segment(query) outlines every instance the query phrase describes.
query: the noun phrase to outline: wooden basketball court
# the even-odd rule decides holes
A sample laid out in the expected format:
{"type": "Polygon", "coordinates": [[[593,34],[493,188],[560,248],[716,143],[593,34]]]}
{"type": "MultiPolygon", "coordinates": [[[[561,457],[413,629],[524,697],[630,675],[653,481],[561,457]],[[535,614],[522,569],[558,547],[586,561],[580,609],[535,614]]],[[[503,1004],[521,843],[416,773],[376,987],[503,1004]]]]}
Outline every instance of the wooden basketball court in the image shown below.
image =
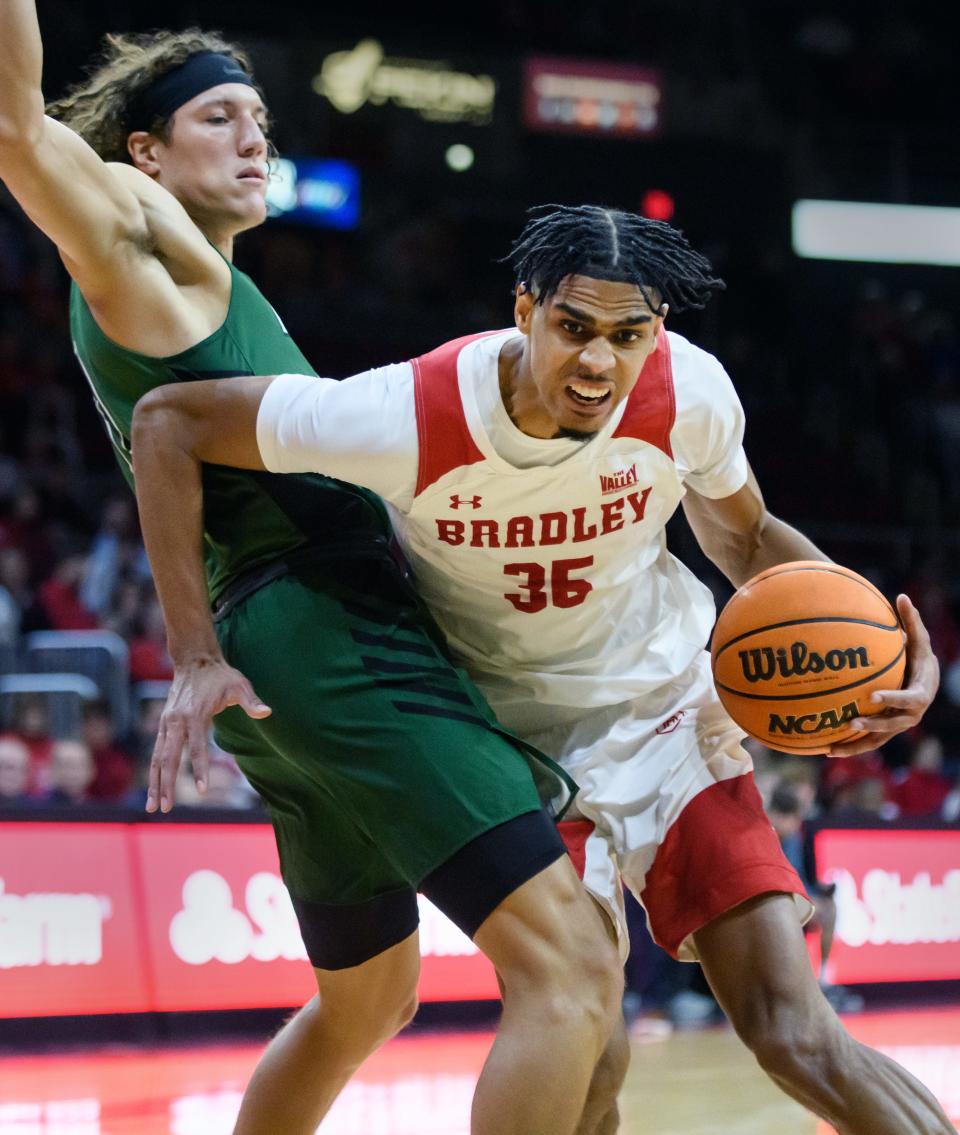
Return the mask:
{"type": "MultiPolygon", "coordinates": [[[[244,1085],[263,1046],[252,1044],[159,1048],[114,1048],[30,1057],[10,1056],[0,1060],[0,1135],[229,1135],[244,1085]]],[[[632,1067],[623,1098],[622,1135],[829,1135],[830,1130],[783,1096],[762,1075],[732,1033],[722,1028],[699,1032],[676,1032],[658,1039],[635,1039],[632,1067]]],[[[468,1135],[471,1093],[491,1038],[489,1033],[413,1032],[391,1043],[367,1063],[343,1094],[321,1129],[322,1135],[468,1135]]],[[[846,1022],[855,1036],[886,1051],[920,1077],[939,1096],[955,1124],[960,1120],[960,1008],[860,1015],[846,1022]]]]}

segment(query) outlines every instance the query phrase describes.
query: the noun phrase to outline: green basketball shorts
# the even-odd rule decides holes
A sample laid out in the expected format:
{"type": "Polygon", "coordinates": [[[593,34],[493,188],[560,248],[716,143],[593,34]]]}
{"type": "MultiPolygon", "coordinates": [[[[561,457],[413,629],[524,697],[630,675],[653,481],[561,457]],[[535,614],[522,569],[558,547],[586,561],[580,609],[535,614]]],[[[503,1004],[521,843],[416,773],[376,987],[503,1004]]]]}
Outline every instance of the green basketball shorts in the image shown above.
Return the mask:
{"type": "MultiPolygon", "coordinates": [[[[499,901],[563,850],[542,810],[545,800],[567,800],[574,786],[552,761],[501,728],[471,680],[449,660],[442,637],[391,561],[355,561],[300,567],[252,592],[217,624],[226,660],[242,672],[274,713],[255,721],[234,706],[218,715],[215,725],[216,742],[232,754],[268,809],[275,830],[283,877],[291,894],[311,960],[323,969],[356,965],[401,940],[416,928],[416,889],[447,863],[463,861],[464,889],[471,890],[470,872],[484,871],[504,881],[488,896],[489,910],[447,911],[471,933],[499,901]],[[513,822],[534,812],[538,816],[521,824],[513,822]],[[480,859],[468,850],[474,846],[485,851],[480,859]],[[527,845],[531,870],[523,867],[527,845]]],[[[443,895],[453,894],[449,878],[444,879],[443,895]]]]}

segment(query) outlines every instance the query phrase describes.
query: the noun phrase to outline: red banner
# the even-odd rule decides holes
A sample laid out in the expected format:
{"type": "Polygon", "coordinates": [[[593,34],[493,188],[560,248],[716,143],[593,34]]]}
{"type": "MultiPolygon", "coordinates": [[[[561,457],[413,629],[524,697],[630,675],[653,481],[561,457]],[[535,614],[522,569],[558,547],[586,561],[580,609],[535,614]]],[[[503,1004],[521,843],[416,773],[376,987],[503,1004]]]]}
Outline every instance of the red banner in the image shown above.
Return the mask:
{"type": "MultiPolygon", "coordinates": [[[[55,823],[0,823],[0,1017],[295,1006],[313,994],[314,985],[288,895],[280,880],[271,828],[263,824],[55,823]]],[[[820,877],[837,884],[838,923],[829,976],[840,983],[960,979],[960,830],[823,830],[815,838],[820,877]]],[[[484,999],[498,996],[493,969],[466,937],[421,898],[422,1001],[484,999]]]]}
{"type": "Polygon", "coordinates": [[[151,1008],[144,959],[141,918],[131,866],[130,843],[133,829],[123,824],[0,823],[0,1017],[88,1014],[144,1011],[151,1008]]]}
{"type": "Polygon", "coordinates": [[[154,980],[153,1007],[160,1010],[219,1009],[296,1005],[305,1002],[316,989],[290,900],[280,878],[272,828],[263,825],[179,824],[153,824],[134,827],[143,891],[149,897],[146,907],[145,939],[154,980]]]}
{"type": "MultiPolygon", "coordinates": [[[[0,823],[0,1017],[70,1014],[296,1006],[307,1000],[316,989],[290,900],[281,880],[272,829],[263,824],[110,824],[0,823]]],[[[477,1000],[498,997],[495,972],[469,939],[421,897],[421,1001],[477,1000]]]]}
{"type": "Polygon", "coordinates": [[[814,836],[818,875],[826,882],[835,882],[838,914],[834,945],[828,965],[829,979],[842,983],[960,979],[960,830],[822,830],[814,836]]]}

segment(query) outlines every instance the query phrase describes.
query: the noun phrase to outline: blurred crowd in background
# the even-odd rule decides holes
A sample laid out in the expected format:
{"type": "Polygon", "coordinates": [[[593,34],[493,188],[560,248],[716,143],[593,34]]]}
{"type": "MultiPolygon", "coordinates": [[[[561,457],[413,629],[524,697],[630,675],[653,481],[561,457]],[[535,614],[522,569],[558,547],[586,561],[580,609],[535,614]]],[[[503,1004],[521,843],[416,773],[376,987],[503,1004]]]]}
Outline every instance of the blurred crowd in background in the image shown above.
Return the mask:
{"type": "MultiPolygon", "coordinates": [[[[943,671],[943,691],[920,728],[876,753],[843,762],[755,751],[760,787],[784,831],[822,817],[877,822],[925,818],[957,823],[960,807],[960,575],[952,567],[960,553],[960,342],[950,270],[803,262],[792,255],[787,234],[790,202],[801,196],[956,203],[955,69],[942,5],[793,7],[748,0],[678,0],[677,5],[560,4],[550,14],[522,0],[499,1],[413,29],[407,11],[368,13],[363,3],[315,17],[292,5],[233,4],[226,32],[248,46],[274,112],[280,151],[348,158],[363,170],[364,211],[360,229],[343,233],[271,221],[238,241],[236,263],[254,277],[318,372],[336,377],[420,353],[452,337],[509,323],[512,280],[502,258],[523,223],[523,208],[542,200],[591,200],[635,210],[650,186],[665,186],[676,198],[675,222],[709,256],[729,287],[702,312],[671,318],[671,326],[718,356],[733,378],[747,411],[747,450],[771,510],[807,532],[831,557],[867,575],[890,597],[905,589],[920,607],[943,671]],[[519,122],[517,78],[525,52],[631,61],[663,71],[663,135],[643,142],[524,134],[519,122]],[[490,124],[461,127],[426,121],[395,107],[371,107],[343,116],[300,89],[327,50],[346,49],[366,34],[380,35],[388,54],[450,60],[497,74],[499,107],[490,124]],[[477,150],[477,168],[467,177],[431,164],[447,143],[466,139],[477,150]]],[[[130,494],[119,474],[68,336],[66,275],[54,250],[0,186],[0,678],[20,671],[31,632],[106,630],[124,642],[131,711],[120,720],[111,701],[87,698],[69,737],[55,736],[43,694],[0,695],[0,806],[139,804],[171,661],[130,494]]],[[[47,96],[62,94],[107,28],[156,27],[156,15],[109,2],[41,0],[47,96]]],[[[247,808],[257,804],[227,754],[216,754],[206,804],[247,808]]],[[[670,527],[672,548],[707,580],[722,603],[730,591],[679,520],[670,527]]],[[[223,26],[222,5],[171,0],[162,23],[223,26]]],[[[182,803],[195,797],[184,777],[182,803]]]]}
{"type": "MultiPolygon", "coordinates": [[[[501,262],[532,203],[585,200],[639,211],[646,189],[668,190],[675,223],[707,254],[729,287],[702,312],[670,317],[670,326],[721,358],[748,412],[746,447],[771,511],[803,530],[832,558],[868,576],[889,598],[905,589],[919,606],[943,671],[942,691],[920,727],[873,753],[845,760],[787,756],[748,741],[770,819],[817,907],[813,926],[826,959],[837,914],[830,885],[817,878],[811,843],[815,825],[960,824],[960,492],[960,340],[951,270],[800,261],[789,249],[789,205],[801,196],[957,205],[956,88],[949,6],[881,0],[869,7],[772,5],[762,0],[555,4],[550,8],[515,0],[431,15],[429,30],[412,22],[405,6],[368,16],[363,2],[324,11],[235,0],[225,32],[249,47],[275,117],[280,153],[345,158],[362,170],[363,212],[359,230],[342,232],[271,221],[238,241],[235,260],[254,277],[318,372],[336,377],[416,355],[456,336],[510,323],[512,279],[501,262]],[[664,94],[662,136],[638,142],[528,134],[520,124],[519,77],[525,52],[602,59],[661,68],[664,94]],[[369,107],[341,116],[310,92],[310,78],[326,51],[344,50],[373,33],[389,54],[447,61],[497,76],[499,108],[488,124],[463,127],[423,120],[397,107],[369,107]],[[471,175],[453,174],[441,161],[446,145],[468,141],[477,154],[471,175]]],[[[59,810],[97,820],[143,808],[147,770],[172,666],[131,494],[121,478],[69,340],[66,275],[51,244],[33,227],[0,184],[0,812],[19,816],[59,810]],[[31,634],[108,632],[121,687],[84,695],[69,720],[57,715],[48,695],[13,680],[30,666],[31,634]]],[[[40,0],[47,96],[62,94],[107,29],[223,25],[222,4],[169,0],[161,16],[106,0],[40,0]]],[[[629,899],[633,943],[625,1008],[652,1029],[715,1020],[719,1011],[696,967],[679,965],[651,945],[639,907],[629,899]]],[[[256,811],[260,804],[229,755],[213,747],[207,794],[199,797],[186,763],[177,784],[177,807],[256,811]]],[[[670,544],[725,602],[731,591],[679,518],[670,524],[670,544]]],[[[856,1010],[859,995],[826,986],[837,1009],[856,1010]]]]}
{"type": "MultiPolygon", "coordinates": [[[[793,786],[809,809],[848,816],[958,818],[957,779],[960,768],[960,623],[956,574],[950,574],[960,509],[960,343],[952,316],[925,307],[919,293],[891,296],[873,279],[849,307],[832,314],[830,349],[820,354],[791,332],[794,315],[779,323],[773,306],[792,304],[790,280],[769,280],[770,264],[756,264],[757,284],[744,286],[745,302],[723,296],[720,320],[699,316],[690,336],[719,355],[738,387],[748,412],[747,448],[771,508],[812,535],[832,557],[866,574],[890,596],[905,588],[918,603],[944,672],[944,689],[921,729],[872,756],[841,762],[807,759],[789,765],[793,786]]],[[[137,689],[172,678],[162,619],[139,534],[134,501],[116,469],[82,373],[71,352],[66,317],[66,280],[55,253],[10,201],[0,197],[0,674],[16,672],[25,638],[33,631],[107,629],[128,644],[130,684],[137,689]]],[[[2,699],[4,739],[0,744],[0,801],[134,801],[141,792],[160,700],[140,696],[126,735],[117,736],[108,707],[95,702],[84,709],[82,736],[53,742],[47,734],[42,695],[2,699]]],[[[327,278],[320,291],[354,287],[364,268],[331,255],[324,235],[268,226],[240,243],[239,264],[251,268],[297,335],[296,321],[325,311],[322,299],[311,300],[314,275],[328,268],[352,279],[327,278]],[[271,264],[290,266],[292,246],[308,267],[292,295],[294,273],[285,272],[280,295],[271,294],[271,264]]],[[[447,242],[448,282],[458,281],[464,316],[448,335],[504,323],[509,317],[509,280],[504,270],[501,296],[471,293],[469,263],[455,259],[456,242],[447,242]]],[[[226,756],[205,802],[245,806],[253,802],[226,756]]],[[[675,549],[707,577],[722,603],[730,588],[700,556],[680,523],[672,535],[675,549]]],[[[771,754],[758,754],[762,784],[773,795],[780,762],[771,754]]],[[[431,347],[415,326],[396,358],[431,347]]],[[[356,370],[372,361],[370,342],[358,342],[356,370]]]]}

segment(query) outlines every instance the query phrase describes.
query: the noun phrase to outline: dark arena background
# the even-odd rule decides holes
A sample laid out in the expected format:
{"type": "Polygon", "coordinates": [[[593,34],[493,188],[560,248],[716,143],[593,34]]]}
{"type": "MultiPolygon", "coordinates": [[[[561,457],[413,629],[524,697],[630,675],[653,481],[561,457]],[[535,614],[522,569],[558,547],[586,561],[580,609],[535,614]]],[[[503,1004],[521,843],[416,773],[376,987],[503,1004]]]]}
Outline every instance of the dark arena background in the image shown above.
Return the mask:
{"type": "MultiPolygon", "coordinates": [[[[920,726],[876,752],[845,760],[791,757],[753,746],[758,782],[775,825],[836,909],[835,941],[821,981],[853,1035],[891,1055],[929,1086],[955,1124],[960,1122],[960,174],[955,14],[948,3],[803,4],[763,0],[547,3],[507,0],[418,11],[417,6],[86,2],[40,2],[48,100],[77,80],[105,31],[216,27],[248,49],[272,115],[279,159],[270,194],[273,218],[237,241],[236,264],[253,276],[319,374],[337,377],[416,355],[455,336],[510,323],[512,279],[504,257],[531,204],[595,202],[671,221],[707,254],[727,286],[704,310],[670,318],[670,326],[720,357],[747,408],[747,451],[770,508],[892,597],[905,590],[920,608],[942,669],[942,690],[920,726]]],[[[264,1041],[314,987],[263,811],[228,753],[217,751],[203,804],[185,777],[171,817],[144,815],[145,772],[172,669],[134,509],[69,343],[66,276],[53,247],[0,188],[0,1135],[227,1135],[264,1041]]],[[[623,1135],[811,1135],[833,1131],[776,1091],[732,1033],[696,967],[672,962],[651,941],[636,905],[625,1004],[635,1053],[621,1105],[623,1135]]],[[[422,1008],[414,1024],[359,1070],[320,1129],[333,1135],[467,1135],[472,1091],[496,1023],[496,978],[471,943],[424,903],[422,1008]]],[[[675,519],[670,545],[725,601],[731,590],[675,519]]],[[[820,934],[806,936],[813,964],[821,966],[820,934]]]]}

